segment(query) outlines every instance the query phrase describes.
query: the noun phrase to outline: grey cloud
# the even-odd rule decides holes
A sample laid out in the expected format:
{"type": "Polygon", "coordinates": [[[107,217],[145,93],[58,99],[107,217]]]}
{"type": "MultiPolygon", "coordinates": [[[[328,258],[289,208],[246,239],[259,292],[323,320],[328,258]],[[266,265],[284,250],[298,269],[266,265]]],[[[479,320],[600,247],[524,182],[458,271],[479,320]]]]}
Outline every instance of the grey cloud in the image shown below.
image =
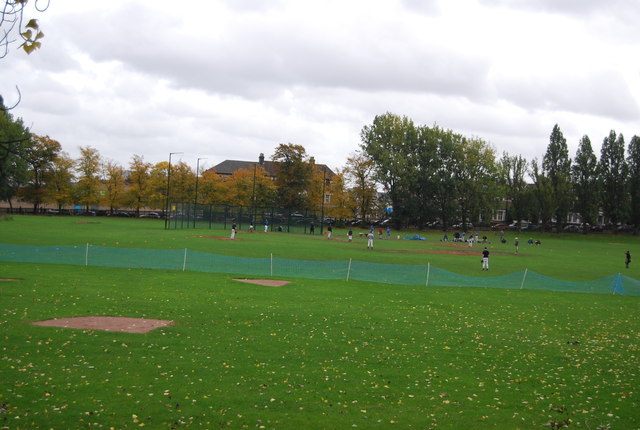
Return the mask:
{"type": "MultiPolygon", "coordinates": [[[[275,96],[285,87],[294,86],[347,87],[370,91],[403,91],[436,92],[446,94],[480,96],[485,90],[484,81],[490,64],[481,59],[460,53],[445,51],[434,45],[393,44],[385,36],[403,31],[400,27],[369,30],[363,33],[345,32],[347,39],[337,39],[303,28],[296,22],[282,22],[274,24],[267,21],[255,20],[245,26],[233,29],[223,38],[190,38],[171,29],[170,17],[153,15],[142,21],[135,18],[139,13],[128,10],[106,20],[118,23],[117,30],[109,28],[95,35],[77,40],[78,45],[99,61],[118,60],[135,70],[172,82],[175,86],[199,88],[212,92],[234,94],[250,98],[267,98],[275,96]]],[[[69,19],[75,25],[83,25],[83,20],[69,19]]],[[[92,34],[79,28],[80,33],[92,34]]]]}
{"type": "Polygon", "coordinates": [[[631,90],[622,78],[613,72],[600,72],[585,76],[558,76],[554,78],[531,76],[527,78],[521,76],[518,80],[512,79],[504,79],[497,83],[498,96],[526,109],[537,110],[556,110],[630,120],[638,117],[640,113],[640,107],[637,102],[632,96],[631,90]]]}

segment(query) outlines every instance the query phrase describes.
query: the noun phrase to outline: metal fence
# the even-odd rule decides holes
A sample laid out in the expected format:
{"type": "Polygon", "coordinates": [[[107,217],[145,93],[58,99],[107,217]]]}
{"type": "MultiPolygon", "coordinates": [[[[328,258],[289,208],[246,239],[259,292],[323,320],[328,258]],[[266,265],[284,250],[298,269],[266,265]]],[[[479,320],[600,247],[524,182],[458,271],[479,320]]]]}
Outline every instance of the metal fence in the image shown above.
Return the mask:
{"type": "Polygon", "coordinates": [[[266,226],[269,231],[279,231],[299,233],[307,233],[313,228],[315,232],[322,234],[329,223],[335,222],[332,218],[324,216],[323,211],[301,210],[295,210],[273,207],[251,207],[220,205],[209,205],[190,203],[174,203],[170,205],[169,216],[166,223],[167,229],[187,229],[191,228],[228,229],[235,223],[240,230],[247,230],[251,224],[258,230],[263,231],[266,221],[266,226]]]}

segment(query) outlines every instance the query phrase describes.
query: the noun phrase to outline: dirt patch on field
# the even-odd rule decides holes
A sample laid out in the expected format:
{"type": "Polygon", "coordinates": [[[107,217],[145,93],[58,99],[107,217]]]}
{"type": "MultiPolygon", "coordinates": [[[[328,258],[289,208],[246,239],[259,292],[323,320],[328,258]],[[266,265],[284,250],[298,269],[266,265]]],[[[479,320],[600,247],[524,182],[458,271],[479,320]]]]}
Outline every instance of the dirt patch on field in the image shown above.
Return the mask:
{"type": "Polygon", "coordinates": [[[21,279],[9,278],[0,278],[0,282],[16,282],[21,281],[21,279]]]}
{"type": "Polygon", "coordinates": [[[167,320],[119,317],[101,316],[85,316],[81,317],[63,318],[34,322],[32,324],[42,326],[98,330],[133,333],[146,333],[154,329],[171,325],[175,322],[167,320]]]}
{"type": "Polygon", "coordinates": [[[280,287],[286,285],[290,283],[290,281],[275,280],[263,279],[232,279],[235,281],[265,286],[276,287],[280,287]]]}
{"type": "Polygon", "coordinates": [[[242,241],[245,239],[238,238],[232,239],[229,237],[210,236],[202,235],[193,235],[187,237],[198,238],[213,239],[217,240],[230,241],[242,241]]]}
{"type": "Polygon", "coordinates": [[[75,224],[100,224],[100,222],[98,221],[76,221],[75,224]]]}

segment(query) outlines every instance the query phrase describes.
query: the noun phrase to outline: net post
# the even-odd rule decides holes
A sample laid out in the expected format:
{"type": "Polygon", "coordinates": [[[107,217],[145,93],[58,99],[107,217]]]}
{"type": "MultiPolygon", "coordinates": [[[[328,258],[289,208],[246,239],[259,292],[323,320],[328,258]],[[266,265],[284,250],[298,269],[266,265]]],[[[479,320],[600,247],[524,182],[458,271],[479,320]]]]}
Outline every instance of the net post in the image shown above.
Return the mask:
{"type": "Polygon", "coordinates": [[[427,288],[429,284],[430,270],[430,262],[428,262],[427,268],[426,281],[425,285],[427,288]]]}
{"type": "Polygon", "coordinates": [[[88,259],[89,247],[89,243],[86,244],[85,257],[85,266],[88,266],[88,259]]]}
{"type": "Polygon", "coordinates": [[[273,255],[271,252],[270,257],[270,276],[273,277],[273,255]]]}
{"type": "Polygon", "coordinates": [[[526,277],[528,269],[526,267],[525,270],[521,284],[520,289],[523,289],[524,284],[526,277]]]}
{"type": "Polygon", "coordinates": [[[182,271],[184,271],[186,270],[187,254],[187,249],[186,247],[184,251],[183,266],[182,271]]]}
{"type": "Polygon", "coordinates": [[[351,257],[349,260],[347,276],[346,280],[349,281],[350,277],[350,273],[352,261],[351,257]]]}

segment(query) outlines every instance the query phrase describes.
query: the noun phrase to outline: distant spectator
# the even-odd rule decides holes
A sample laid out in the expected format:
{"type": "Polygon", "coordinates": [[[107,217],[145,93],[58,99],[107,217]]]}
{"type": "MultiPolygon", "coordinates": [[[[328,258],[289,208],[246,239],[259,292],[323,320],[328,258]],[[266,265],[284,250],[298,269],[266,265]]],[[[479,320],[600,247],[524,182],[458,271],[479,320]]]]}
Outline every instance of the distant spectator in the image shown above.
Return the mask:
{"type": "Polygon", "coordinates": [[[234,239],[236,234],[237,225],[234,222],[232,225],[231,231],[231,235],[230,239],[234,239]]]}
{"type": "Polygon", "coordinates": [[[631,261],[631,257],[630,252],[628,249],[625,253],[625,265],[628,270],[631,261]]]}
{"type": "Polygon", "coordinates": [[[314,235],[315,233],[315,226],[313,222],[311,222],[310,225],[310,230],[309,230],[311,235],[314,235]]]}
{"type": "Polygon", "coordinates": [[[390,238],[390,236],[391,230],[389,226],[387,226],[386,231],[386,239],[389,240],[390,238]]]}
{"type": "Polygon", "coordinates": [[[519,245],[519,240],[517,236],[515,239],[514,246],[515,244],[515,251],[516,255],[518,253],[519,245]]]}
{"type": "Polygon", "coordinates": [[[352,229],[349,229],[348,234],[348,241],[351,242],[353,237],[353,234],[352,229]]]}
{"type": "Polygon", "coordinates": [[[327,238],[330,239],[332,234],[332,225],[330,222],[327,227],[327,238]]]}
{"type": "Polygon", "coordinates": [[[268,230],[269,223],[267,219],[265,219],[264,222],[264,231],[265,233],[269,231],[268,230]]]}
{"type": "Polygon", "coordinates": [[[371,230],[367,236],[368,241],[367,242],[367,248],[372,250],[373,248],[374,235],[372,231],[371,230]]]}

